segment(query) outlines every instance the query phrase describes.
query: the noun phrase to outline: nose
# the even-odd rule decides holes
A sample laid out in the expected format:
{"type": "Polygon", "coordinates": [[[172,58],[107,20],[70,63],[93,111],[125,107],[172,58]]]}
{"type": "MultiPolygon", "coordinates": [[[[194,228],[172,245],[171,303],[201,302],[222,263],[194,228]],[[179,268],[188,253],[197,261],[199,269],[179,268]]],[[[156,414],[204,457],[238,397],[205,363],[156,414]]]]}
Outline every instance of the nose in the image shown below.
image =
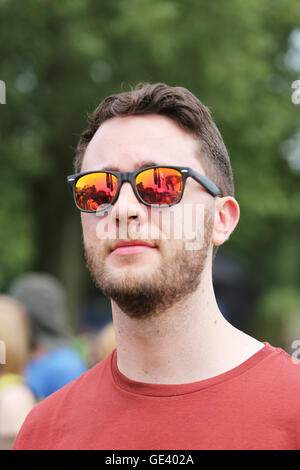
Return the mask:
{"type": "Polygon", "coordinates": [[[112,216],[115,222],[120,228],[124,228],[128,226],[130,222],[134,221],[139,226],[143,225],[147,219],[147,207],[142,204],[137,198],[130,183],[125,181],[122,186],[117,200],[113,207],[112,212],[112,216]]]}

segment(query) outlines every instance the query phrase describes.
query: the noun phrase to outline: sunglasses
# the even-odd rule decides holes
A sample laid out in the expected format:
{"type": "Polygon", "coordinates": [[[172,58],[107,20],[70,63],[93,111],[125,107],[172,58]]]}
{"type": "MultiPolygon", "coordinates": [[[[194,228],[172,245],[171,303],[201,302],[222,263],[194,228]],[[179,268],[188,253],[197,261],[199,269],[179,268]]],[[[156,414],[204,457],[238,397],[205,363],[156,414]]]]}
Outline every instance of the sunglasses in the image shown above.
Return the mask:
{"type": "Polygon", "coordinates": [[[73,195],[76,206],[80,211],[93,213],[103,211],[116,202],[118,198],[122,184],[129,181],[138,200],[145,205],[151,207],[170,207],[180,202],[182,198],[187,178],[191,177],[200,184],[213,196],[222,196],[221,190],[211,181],[199,173],[190,168],[185,167],[165,166],[151,166],[131,172],[103,171],[97,171],[74,174],[67,177],[67,181],[73,191],[73,195]]]}

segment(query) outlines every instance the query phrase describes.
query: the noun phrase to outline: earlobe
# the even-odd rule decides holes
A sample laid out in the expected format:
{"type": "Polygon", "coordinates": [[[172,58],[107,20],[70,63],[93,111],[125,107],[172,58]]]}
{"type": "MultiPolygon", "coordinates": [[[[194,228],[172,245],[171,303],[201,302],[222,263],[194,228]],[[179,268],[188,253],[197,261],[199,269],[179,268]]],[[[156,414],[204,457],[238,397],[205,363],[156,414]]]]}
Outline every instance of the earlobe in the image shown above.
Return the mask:
{"type": "Polygon", "coordinates": [[[240,214],[240,211],[238,203],[233,197],[229,196],[221,198],[216,198],[214,228],[212,236],[212,241],[213,245],[218,246],[222,244],[229,239],[230,235],[234,230],[238,222],[240,214]]]}

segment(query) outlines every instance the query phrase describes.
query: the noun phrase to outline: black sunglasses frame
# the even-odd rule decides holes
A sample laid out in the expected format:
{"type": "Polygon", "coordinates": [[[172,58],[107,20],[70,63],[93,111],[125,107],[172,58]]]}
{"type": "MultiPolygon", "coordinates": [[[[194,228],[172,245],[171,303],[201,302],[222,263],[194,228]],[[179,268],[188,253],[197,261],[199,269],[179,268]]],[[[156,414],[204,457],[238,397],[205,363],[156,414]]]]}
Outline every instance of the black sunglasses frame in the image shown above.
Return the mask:
{"type": "Polygon", "coordinates": [[[201,185],[213,196],[222,196],[222,191],[211,181],[196,171],[188,167],[183,167],[164,165],[145,167],[132,172],[121,172],[105,170],[99,171],[92,171],[74,174],[67,177],[67,182],[70,186],[72,191],[75,204],[78,210],[82,212],[95,213],[105,211],[117,201],[122,186],[124,182],[129,182],[131,185],[135,195],[140,202],[148,207],[163,208],[170,207],[179,203],[183,196],[186,181],[188,177],[191,177],[201,185]],[[145,170],[154,169],[157,168],[165,168],[177,170],[182,174],[182,188],[180,197],[175,203],[161,205],[157,204],[151,204],[144,201],[139,194],[136,185],[136,177],[145,170]],[[92,210],[86,210],[79,207],[76,200],[75,193],[75,189],[78,179],[85,175],[96,173],[109,173],[117,177],[118,181],[118,185],[115,197],[113,198],[111,202],[102,209],[92,210]]]}

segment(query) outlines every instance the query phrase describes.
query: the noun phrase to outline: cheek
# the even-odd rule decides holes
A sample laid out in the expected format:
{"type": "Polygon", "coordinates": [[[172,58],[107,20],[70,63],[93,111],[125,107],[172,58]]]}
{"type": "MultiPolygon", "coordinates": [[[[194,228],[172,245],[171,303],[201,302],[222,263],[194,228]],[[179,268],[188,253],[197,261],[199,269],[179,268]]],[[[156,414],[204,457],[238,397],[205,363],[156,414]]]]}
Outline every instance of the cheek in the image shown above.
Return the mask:
{"type": "Polygon", "coordinates": [[[153,210],[151,220],[151,227],[157,231],[160,241],[181,240],[183,237],[183,230],[182,209],[180,204],[171,207],[157,210],[153,210]]]}
{"type": "Polygon", "coordinates": [[[81,215],[81,219],[82,229],[84,241],[90,244],[98,240],[99,238],[98,234],[99,230],[100,229],[98,227],[100,223],[101,228],[103,224],[103,220],[102,220],[94,214],[82,213],[81,215]]]}
{"type": "Polygon", "coordinates": [[[212,207],[200,202],[196,204],[189,203],[179,204],[163,211],[160,218],[156,223],[159,227],[160,235],[162,241],[166,240],[174,246],[196,241],[199,248],[204,242],[205,236],[211,233],[213,216],[212,207]]]}

